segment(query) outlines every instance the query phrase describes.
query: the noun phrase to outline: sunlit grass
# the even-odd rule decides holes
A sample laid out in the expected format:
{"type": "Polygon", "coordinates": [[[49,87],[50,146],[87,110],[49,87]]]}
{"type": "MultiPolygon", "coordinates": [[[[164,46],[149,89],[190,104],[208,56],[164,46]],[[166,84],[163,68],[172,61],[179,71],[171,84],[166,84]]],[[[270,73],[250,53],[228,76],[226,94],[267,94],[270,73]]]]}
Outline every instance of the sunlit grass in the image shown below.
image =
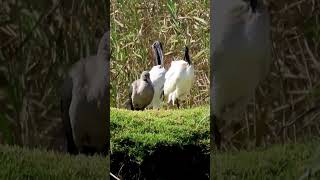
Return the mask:
{"type": "MultiPolygon", "coordinates": [[[[284,145],[274,145],[266,149],[258,149],[253,151],[229,152],[214,154],[211,157],[214,161],[211,167],[214,173],[211,174],[211,179],[221,179],[236,180],[240,179],[247,180],[267,180],[272,179],[287,180],[298,179],[305,172],[306,168],[310,167],[309,163],[310,159],[313,160],[314,153],[317,153],[319,141],[319,139],[305,143],[293,144],[289,143],[284,145]]],[[[320,174],[315,172],[309,179],[318,179],[320,174]]],[[[312,167],[316,169],[317,165],[312,167]]]]}
{"type": "Polygon", "coordinates": [[[111,145],[113,153],[117,153],[122,152],[130,156],[134,156],[138,161],[142,161],[144,157],[161,146],[180,145],[178,146],[193,145],[203,147],[205,152],[209,153],[209,106],[204,106],[190,109],[176,110],[150,110],[142,112],[143,111],[131,111],[113,108],[111,108],[111,113],[110,117],[111,125],[111,145]]]}
{"type": "Polygon", "coordinates": [[[65,154],[36,150],[33,150],[25,148],[21,148],[14,146],[10,147],[0,145],[0,179],[68,179],[73,180],[84,179],[106,179],[109,175],[109,158],[95,156],[87,157],[83,155],[77,156],[72,156],[65,154]]]}

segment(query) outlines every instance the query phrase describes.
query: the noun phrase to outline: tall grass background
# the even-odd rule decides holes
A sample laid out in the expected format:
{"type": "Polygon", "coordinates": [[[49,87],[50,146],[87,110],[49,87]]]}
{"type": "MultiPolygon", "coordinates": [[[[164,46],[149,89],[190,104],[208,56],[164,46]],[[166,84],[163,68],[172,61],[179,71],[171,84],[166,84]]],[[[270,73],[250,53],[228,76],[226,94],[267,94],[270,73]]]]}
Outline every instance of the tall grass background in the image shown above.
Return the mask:
{"type": "Polygon", "coordinates": [[[108,11],[108,5],[106,1],[61,1],[51,0],[43,1],[37,0],[33,1],[29,0],[25,1],[19,0],[8,0],[0,2],[0,86],[0,142],[7,144],[16,144],[29,147],[39,147],[51,149],[62,150],[64,145],[62,123],[60,117],[60,89],[62,81],[71,65],[83,57],[96,53],[98,43],[109,20],[108,11]]]}
{"type": "Polygon", "coordinates": [[[305,140],[305,137],[318,137],[320,134],[320,111],[319,107],[320,103],[320,65],[319,67],[320,59],[320,26],[319,22],[320,8],[320,1],[291,1],[287,0],[281,1],[269,0],[268,3],[271,15],[272,55],[273,62],[271,66],[271,71],[265,81],[263,81],[257,89],[254,97],[248,106],[243,119],[243,131],[252,136],[255,134],[254,129],[257,118],[264,118],[268,128],[267,135],[265,139],[266,144],[275,143],[293,143],[301,140],[305,140]]]}
{"type": "Polygon", "coordinates": [[[128,90],[131,83],[135,80],[139,78],[142,71],[151,69],[154,63],[151,46],[155,40],[162,41],[164,52],[165,69],[169,69],[173,57],[183,58],[183,48],[188,45],[192,62],[195,67],[195,82],[191,90],[191,95],[187,98],[182,106],[197,106],[209,103],[209,6],[209,0],[193,1],[153,0],[149,1],[141,0],[120,0],[122,1],[111,0],[111,42],[112,46],[111,73],[111,106],[114,107],[122,108],[128,97],[128,90]]]}

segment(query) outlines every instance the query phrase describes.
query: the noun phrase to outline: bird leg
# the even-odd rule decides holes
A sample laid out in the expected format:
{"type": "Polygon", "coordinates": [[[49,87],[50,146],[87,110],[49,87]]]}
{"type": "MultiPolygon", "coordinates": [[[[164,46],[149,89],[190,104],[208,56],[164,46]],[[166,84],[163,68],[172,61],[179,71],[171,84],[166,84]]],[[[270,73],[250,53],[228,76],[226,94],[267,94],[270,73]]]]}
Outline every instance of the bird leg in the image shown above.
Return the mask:
{"type": "Polygon", "coordinates": [[[163,102],[165,99],[164,92],[163,90],[160,96],[160,97],[162,100],[163,102]]]}
{"type": "Polygon", "coordinates": [[[131,97],[129,97],[125,103],[125,108],[129,110],[134,110],[134,109],[131,97]]]}
{"type": "Polygon", "coordinates": [[[177,108],[179,109],[180,106],[179,101],[180,100],[176,99],[177,108]]]}

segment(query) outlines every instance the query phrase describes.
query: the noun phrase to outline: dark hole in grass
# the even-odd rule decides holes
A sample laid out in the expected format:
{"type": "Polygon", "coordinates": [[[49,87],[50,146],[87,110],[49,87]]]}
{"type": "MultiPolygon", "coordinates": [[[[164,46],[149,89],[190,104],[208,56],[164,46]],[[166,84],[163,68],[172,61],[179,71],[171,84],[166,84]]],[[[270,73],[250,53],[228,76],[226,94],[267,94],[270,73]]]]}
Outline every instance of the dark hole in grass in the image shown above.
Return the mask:
{"type": "Polygon", "coordinates": [[[161,146],[158,146],[152,153],[145,157],[141,164],[137,163],[135,159],[124,154],[113,154],[111,157],[111,172],[118,173],[120,169],[119,175],[125,179],[136,179],[157,180],[180,179],[189,180],[190,179],[204,180],[209,179],[209,166],[210,168],[209,154],[205,154],[203,151],[203,148],[195,145],[187,145],[183,146],[179,145],[165,145],[161,146]]]}

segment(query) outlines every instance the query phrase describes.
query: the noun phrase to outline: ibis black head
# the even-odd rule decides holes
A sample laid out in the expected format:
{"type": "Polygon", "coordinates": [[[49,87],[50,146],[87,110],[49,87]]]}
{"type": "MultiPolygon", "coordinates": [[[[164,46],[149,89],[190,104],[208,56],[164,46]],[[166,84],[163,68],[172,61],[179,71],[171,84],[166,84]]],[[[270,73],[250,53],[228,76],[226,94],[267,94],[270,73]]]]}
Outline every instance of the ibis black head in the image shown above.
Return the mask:
{"type": "Polygon", "coordinates": [[[159,41],[155,41],[152,46],[154,56],[155,60],[155,65],[162,65],[163,67],[163,52],[162,43],[159,41]]]}

